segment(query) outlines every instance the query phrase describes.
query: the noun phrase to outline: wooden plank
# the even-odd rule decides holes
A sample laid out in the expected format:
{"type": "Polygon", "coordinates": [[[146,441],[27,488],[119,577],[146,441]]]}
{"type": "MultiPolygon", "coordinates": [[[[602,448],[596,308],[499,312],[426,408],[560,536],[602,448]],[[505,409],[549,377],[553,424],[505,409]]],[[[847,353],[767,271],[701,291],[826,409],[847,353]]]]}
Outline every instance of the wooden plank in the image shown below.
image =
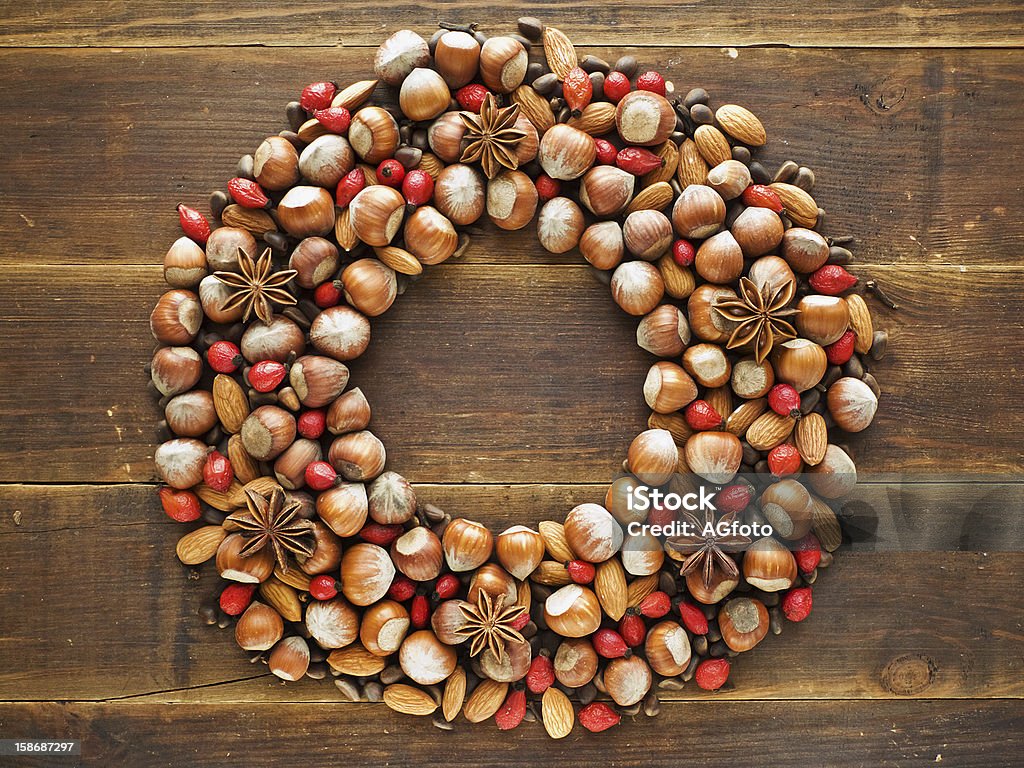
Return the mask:
{"type": "MultiPolygon", "coordinates": [[[[432,270],[386,314],[374,321],[374,342],[366,355],[352,365],[353,384],[364,388],[375,410],[373,428],[388,445],[390,466],[421,482],[606,482],[648,415],[639,390],[651,357],[634,345],[636,320],[620,313],[586,267],[448,265],[432,270]]],[[[157,267],[8,268],[0,293],[6,315],[0,349],[0,379],[24,384],[0,392],[0,481],[93,482],[152,480],[153,425],[161,418],[142,371],[154,348],[146,320],[162,284],[157,267]],[[69,335],[69,327],[89,330],[69,335]]],[[[890,354],[874,367],[884,392],[875,426],[850,440],[862,472],[1019,473],[1024,466],[1015,421],[1007,416],[1022,396],[1022,380],[1007,376],[1006,361],[990,350],[994,328],[1008,350],[1022,347],[1021,295],[1006,288],[1020,280],[1017,269],[861,268],[858,275],[878,278],[901,302],[895,313],[872,301],[877,327],[890,329],[890,354]],[[964,452],[963,434],[985,435],[964,452]]]]}
{"type": "MultiPolygon", "coordinates": [[[[235,159],[284,126],[283,107],[310,78],[331,77],[345,83],[368,75],[372,52],[366,49],[313,50],[273,49],[34,50],[0,51],[0,66],[10,75],[0,97],[0,128],[13,150],[4,154],[0,179],[0,226],[6,233],[0,263],[149,264],[157,262],[178,233],[174,204],[181,200],[204,208],[208,190],[222,186],[234,173],[235,159]]],[[[858,258],[875,263],[1019,263],[1024,221],[1010,214],[1022,202],[1017,180],[1024,172],[1024,158],[1008,149],[1022,143],[1020,83],[1024,52],[1012,50],[742,50],[735,59],[718,51],[656,48],[636,51],[644,62],[665,64],[681,92],[696,84],[708,87],[716,102],[733,101],[752,107],[767,124],[770,140],[763,157],[771,168],[790,157],[814,166],[818,180],[817,198],[829,212],[829,232],[859,236],[858,258]]],[[[532,226],[520,234],[482,237],[467,257],[475,262],[576,263],[575,253],[555,258],[538,250],[532,226]]],[[[322,25],[298,24],[284,13],[278,18],[304,32],[322,25]]],[[[260,29],[263,20],[254,17],[245,29],[260,29]]],[[[958,29],[970,29],[967,19],[957,16],[958,29]]],[[[74,18],[95,19],[95,14],[69,14],[74,18]]],[[[229,14],[221,20],[236,34],[229,14]]],[[[612,57],[622,51],[595,51],[612,57]]],[[[190,40],[203,39],[190,28],[190,40]]]]}
{"type": "MultiPolygon", "coordinates": [[[[659,718],[625,718],[619,727],[594,735],[577,726],[564,741],[550,740],[537,722],[498,737],[492,724],[471,725],[459,720],[454,733],[438,733],[427,718],[416,719],[388,711],[383,705],[319,706],[255,705],[242,708],[215,704],[170,705],[129,703],[65,705],[46,703],[0,705],[0,726],[5,734],[82,739],[83,755],[74,764],[88,766],[150,768],[196,764],[235,766],[292,764],[331,765],[354,759],[358,765],[416,766],[440,764],[458,766],[529,764],[538,766],[607,764],[612,754],[616,766],[675,766],[698,755],[702,766],[718,768],[750,764],[752,754],[761,765],[922,766],[941,763],[970,768],[1017,764],[1024,743],[1019,726],[1022,710],[1020,701],[762,702],[664,703],[659,718]]],[[[38,760],[28,759],[6,764],[27,767],[41,764],[38,760]]],[[[72,764],[53,760],[46,765],[72,764]]]]}
{"type": "Polygon", "coordinates": [[[539,8],[507,9],[496,18],[493,5],[465,1],[438,8],[403,1],[383,9],[377,4],[358,0],[339,6],[327,3],[294,7],[258,0],[242,8],[216,7],[197,2],[141,0],[124,6],[99,8],[82,1],[26,6],[6,2],[0,26],[0,46],[281,46],[377,46],[388,32],[406,25],[429,36],[437,21],[480,22],[489,35],[515,32],[516,13],[531,13],[566,31],[577,45],[660,45],[741,46],[749,45],[933,47],[1021,45],[1021,10],[1012,3],[933,0],[900,6],[878,0],[856,3],[831,3],[812,10],[797,0],[755,0],[738,4],[718,1],[685,4],[672,0],[655,0],[645,4],[593,2],[583,6],[556,4],[539,8]]]}
{"type": "MultiPolygon", "coordinates": [[[[96,700],[146,696],[160,702],[197,702],[338,701],[341,697],[329,681],[283,685],[236,647],[230,633],[201,625],[195,613],[200,604],[220,591],[212,566],[186,569],[173,556],[174,541],[187,529],[164,518],[151,486],[34,486],[0,485],[0,535],[2,646],[18,660],[0,669],[0,700],[96,700]]],[[[936,698],[1024,696],[1022,639],[1018,624],[1024,605],[1021,590],[1012,589],[1024,567],[1024,529],[1011,527],[1000,549],[1016,546],[1013,552],[978,554],[937,551],[958,546],[959,527],[968,508],[983,522],[1021,504],[1022,486],[990,487],[984,495],[963,485],[921,484],[910,490],[908,513],[932,510],[922,527],[933,552],[840,553],[815,587],[815,615],[800,625],[787,624],[781,637],[770,636],[757,650],[736,660],[731,678],[735,687],[714,696],[719,699],[936,698]]],[[[498,531],[511,524],[561,518],[574,503],[604,498],[600,486],[418,486],[418,496],[456,514],[478,518],[498,531]]],[[[707,699],[710,695],[689,686],[674,696],[686,699],[707,699]]],[[[871,494],[878,500],[892,491],[882,485],[871,494]]]]}

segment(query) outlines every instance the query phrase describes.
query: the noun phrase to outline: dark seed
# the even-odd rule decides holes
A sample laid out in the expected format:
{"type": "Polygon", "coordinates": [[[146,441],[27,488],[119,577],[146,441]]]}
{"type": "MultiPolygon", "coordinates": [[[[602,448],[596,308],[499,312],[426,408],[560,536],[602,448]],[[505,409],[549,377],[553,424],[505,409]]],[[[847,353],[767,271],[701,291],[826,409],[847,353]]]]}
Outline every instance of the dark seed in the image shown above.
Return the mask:
{"type": "Polygon", "coordinates": [[[534,723],[532,722],[537,722],[537,716],[532,708],[528,707],[524,715],[523,720],[525,722],[534,723]]]}
{"type": "Polygon", "coordinates": [[[799,170],[798,164],[790,160],[786,160],[778,169],[772,179],[772,182],[778,182],[789,183],[799,170]]]}
{"type": "Polygon", "coordinates": [[[305,143],[296,132],[288,130],[279,131],[279,136],[289,141],[300,153],[305,146],[305,143]]]}
{"type": "Polygon", "coordinates": [[[428,48],[431,54],[434,55],[437,43],[440,39],[448,30],[442,28],[435,31],[428,41],[428,48]]]}
{"type": "Polygon", "coordinates": [[[600,270],[590,266],[589,270],[593,278],[603,285],[610,285],[612,275],[611,270],[600,270]]]}
{"type": "Polygon", "coordinates": [[[682,103],[689,109],[698,104],[707,105],[709,99],[709,95],[705,89],[701,88],[692,88],[685,96],[682,103]]]}
{"type": "Polygon", "coordinates": [[[751,161],[751,152],[746,146],[736,146],[732,148],[732,158],[746,165],[749,165],[751,161]]]}
{"type": "Polygon", "coordinates": [[[770,608],[779,604],[780,600],[779,594],[776,592],[769,592],[767,593],[759,593],[758,598],[766,607],[770,608]]]}
{"type": "Polygon", "coordinates": [[[410,145],[415,148],[422,151],[427,149],[429,145],[428,138],[428,132],[424,129],[417,129],[413,131],[410,141],[410,145]]]}
{"type": "Polygon", "coordinates": [[[454,723],[448,721],[442,716],[435,715],[432,719],[432,724],[439,729],[446,731],[454,731],[454,723]]]}
{"type": "Polygon", "coordinates": [[[360,691],[351,678],[344,676],[334,680],[336,686],[341,693],[343,697],[349,701],[356,702],[360,700],[360,691]]]}
{"type": "Polygon", "coordinates": [[[557,76],[553,73],[549,73],[538,76],[532,83],[532,87],[543,96],[550,97],[557,87],[559,83],[557,76]]]}
{"type": "Polygon", "coordinates": [[[839,366],[830,365],[827,369],[821,383],[825,386],[826,389],[841,377],[842,371],[839,366]]]}
{"type": "Polygon", "coordinates": [[[322,663],[311,663],[307,669],[306,676],[312,679],[317,680],[325,679],[328,673],[328,669],[326,665],[322,663]]]}
{"type": "Polygon", "coordinates": [[[697,635],[693,641],[693,649],[695,654],[699,656],[703,656],[707,654],[708,648],[708,641],[706,635],[697,635]]]}
{"type": "Polygon", "coordinates": [[[487,35],[479,31],[474,31],[472,35],[476,42],[482,46],[486,43],[488,39],[487,35]]]}
{"type": "Polygon", "coordinates": [[[594,101],[598,101],[603,99],[604,95],[603,91],[605,82],[605,74],[601,72],[594,72],[589,75],[592,85],[593,94],[592,99],[594,101]]]}
{"type": "Polygon", "coordinates": [[[297,305],[309,321],[315,320],[321,310],[311,299],[301,299],[297,305]]]}
{"type": "Polygon", "coordinates": [[[688,682],[692,679],[701,660],[700,655],[693,655],[690,660],[689,664],[680,677],[684,682],[688,682]]]}
{"type": "Polygon", "coordinates": [[[741,442],[743,463],[753,466],[760,460],[760,453],[746,442],[741,442]]]}
{"type": "Polygon", "coordinates": [[[646,716],[651,717],[657,716],[660,712],[660,704],[656,692],[651,691],[644,700],[643,705],[643,710],[646,716]]]}
{"type": "Polygon", "coordinates": [[[853,253],[844,247],[832,245],[829,250],[828,264],[846,265],[852,262],[853,258],[853,253]]]}
{"type": "Polygon", "coordinates": [[[871,373],[866,373],[863,379],[864,382],[869,388],[875,394],[876,398],[881,396],[880,388],[876,378],[871,373]]]}
{"type": "Polygon", "coordinates": [[[727,654],[729,650],[725,642],[720,640],[710,645],[709,652],[712,657],[719,658],[727,654]]]}
{"type": "Polygon", "coordinates": [[[311,327],[311,323],[307,316],[296,306],[291,306],[284,309],[281,314],[294,322],[299,326],[305,330],[307,330],[311,327]]]}
{"type": "Polygon", "coordinates": [[[211,626],[217,623],[218,613],[217,609],[212,605],[201,605],[197,612],[201,621],[206,625],[211,626]]]}
{"type": "Polygon", "coordinates": [[[817,579],[817,568],[809,573],[803,575],[804,582],[810,585],[815,583],[817,579]]]}
{"type": "Polygon", "coordinates": [[[307,112],[298,101],[291,101],[285,106],[286,118],[290,127],[293,131],[297,131],[308,118],[307,112]]]}
{"type": "Polygon", "coordinates": [[[638,61],[633,55],[626,55],[619,58],[612,67],[613,71],[617,71],[623,74],[628,78],[632,78],[637,73],[638,67],[638,61]]]}
{"type": "Polygon", "coordinates": [[[577,689],[576,694],[581,705],[585,706],[591,703],[596,698],[597,692],[596,686],[591,683],[588,683],[577,689]]]}
{"type": "Polygon", "coordinates": [[[585,55],[578,65],[585,71],[589,73],[593,73],[598,72],[606,74],[610,71],[610,64],[606,61],[596,56],[590,55],[585,55]]]}
{"type": "Polygon", "coordinates": [[[819,560],[818,569],[825,568],[831,565],[834,559],[834,555],[832,553],[822,549],[820,561],[819,560]]]}
{"type": "Polygon", "coordinates": [[[724,223],[725,227],[731,229],[736,220],[745,209],[745,207],[740,200],[734,200],[729,203],[727,210],[726,218],[724,223]]]}
{"type": "Polygon", "coordinates": [[[816,179],[812,170],[805,166],[800,166],[791,183],[809,193],[813,191],[816,179]]]}
{"type": "Polygon", "coordinates": [[[862,363],[858,355],[853,355],[843,366],[843,373],[848,376],[858,379],[863,378],[865,371],[862,363]]]}
{"type": "Polygon", "coordinates": [[[749,168],[752,180],[754,183],[766,185],[766,184],[770,183],[770,177],[767,170],[761,162],[757,161],[753,161],[749,163],[749,168]]]}
{"type": "Polygon", "coordinates": [[[669,691],[678,691],[685,688],[685,682],[678,677],[673,677],[669,678],[666,678],[660,681],[658,685],[658,689],[669,691]]]}
{"type": "Polygon", "coordinates": [[[820,391],[814,388],[812,388],[801,394],[801,404],[800,409],[802,414],[806,415],[812,412],[819,402],[821,395],[820,391]]]}
{"type": "Polygon", "coordinates": [[[622,706],[616,705],[615,709],[622,715],[632,717],[640,714],[642,703],[638,702],[629,706],[622,706]]]}
{"type": "Polygon", "coordinates": [[[710,644],[720,641],[722,637],[717,621],[709,621],[709,629],[705,636],[710,644]]]}
{"type": "Polygon", "coordinates": [[[231,202],[231,200],[227,193],[221,190],[216,190],[210,194],[210,211],[214,218],[220,218],[224,210],[231,202]]]}
{"type": "Polygon", "coordinates": [[[886,355],[888,340],[888,331],[880,330],[874,332],[872,339],[872,344],[869,355],[875,360],[880,360],[886,355]]]}
{"type": "Polygon", "coordinates": [[[814,230],[819,232],[822,231],[825,225],[826,216],[826,212],[822,208],[818,208],[817,216],[815,224],[813,228],[814,230]]]}
{"type": "Polygon", "coordinates": [[[394,159],[398,160],[407,171],[416,168],[422,158],[422,150],[411,146],[400,147],[395,153],[394,159]]]}
{"type": "Polygon", "coordinates": [[[544,66],[538,62],[531,62],[527,68],[525,79],[525,83],[531,83],[545,73],[544,66]]]}
{"type": "Polygon", "coordinates": [[[254,179],[254,157],[250,154],[242,156],[239,160],[236,167],[236,176],[242,178],[252,180],[254,179]]]}
{"type": "Polygon", "coordinates": [[[400,666],[396,664],[387,666],[380,674],[380,682],[385,685],[390,685],[396,683],[404,678],[404,673],[400,666]]]}
{"type": "Polygon", "coordinates": [[[663,571],[659,576],[659,589],[667,594],[671,597],[675,595],[677,591],[677,588],[674,576],[669,571],[663,571]]]}
{"type": "Polygon", "coordinates": [[[517,27],[520,34],[525,37],[535,42],[541,40],[544,28],[544,24],[538,18],[532,17],[520,17],[517,21],[517,27]]]}
{"type": "Polygon", "coordinates": [[[714,114],[710,108],[705,104],[696,104],[689,109],[690,117],[696,125],[711,125],[714,121],[714,114]]]}

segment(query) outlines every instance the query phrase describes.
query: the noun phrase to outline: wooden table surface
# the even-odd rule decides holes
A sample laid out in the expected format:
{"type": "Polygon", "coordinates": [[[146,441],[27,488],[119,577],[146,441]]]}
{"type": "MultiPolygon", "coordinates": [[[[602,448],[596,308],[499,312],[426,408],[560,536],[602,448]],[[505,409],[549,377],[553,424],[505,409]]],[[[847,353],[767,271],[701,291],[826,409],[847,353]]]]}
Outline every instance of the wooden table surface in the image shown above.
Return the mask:
{"type": "MultiPolygon", "coordinates": [[[[175,1],[0,3],[0,233],[0,574],[0,737],[82,738],[83,758],[0,764],[101,766],[427,764],[787,765],[1017,765],[1024,743],[1024,556],[1021,548],[1024,309],[1024,192],[1024,14],[1018,1],[933,0],[812,4],[803,0],[548,4],[502,9],[464,0],[432,11],[414,3],[213,4],[175,1]],[[400,26],[428,34],[438,19],[486,22],[487,30],[508,31],[525,11],[558,25],[581,49],[611,59],[628,51],[669,73],[678,90],[704,85],[716,100],[749,105],[768,125],[770,165],[791,157],[814,167],[831,234],[856,234],[857,275],[876,279],[898,298],[899,311],[877,308],[876,324],[891,331],[890,353],[875,370],[884,392],[875,426],[853,444],[861,473],[913,472],[913,485],[876,487],[876,495],[920,523],[896,551],[843,553],[818,582],[814,616],[736,662],[730,690],[713,695],[688,687],[663,704],[660,718],[638,717],[607,733],[550,742],[536,724],[499,738],[493,724],[444,732],[375,704],[344,704],[330,681],[283,685],[237,650],[228,634],[201,625],[194,612],[217,581],[208,568],[195,577],[172,554],[179,529],[158,511],[152,462],[158,409],[145,391],[149,308],[162,290],[160,258],[176,234],[175,202],[199,203],[233,174],[236,159],[283,126],[283,106],[313,79],[353,81],[370,73],[373,47],[400,26]]],[[[496,526],[562,516],[575,502],[596,499],[645,417],[639,386],[650,358],[634,344],[635,320],[622,316],[577,257],[542,254],[531,230],[500,236],[488,225],[463,259],[434,269],[374,325],[375,345],[353,372],[375,406],[374,428],[388,444],[390,465],[419,484],[421,497],[496,526]]]]}

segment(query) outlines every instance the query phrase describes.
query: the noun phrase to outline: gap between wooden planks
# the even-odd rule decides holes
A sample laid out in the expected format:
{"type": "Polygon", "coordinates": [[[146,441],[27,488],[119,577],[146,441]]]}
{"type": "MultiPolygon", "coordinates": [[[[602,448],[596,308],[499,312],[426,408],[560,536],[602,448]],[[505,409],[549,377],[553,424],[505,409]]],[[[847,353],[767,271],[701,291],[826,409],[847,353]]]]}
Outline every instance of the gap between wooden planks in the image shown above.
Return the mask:
{"type": "MultiPolygon", "coordinates": [[[[202,625],[195,613],[203,600],[213,598],[219,581],[211,565],[187,569],[174,556],[174,543],[187,529],[164,518],[152,486],[0,486],[0,560],[5,570],[0,586],[6,642],[18,648],[17,661],[0,670],[0,700],[96,700],[147,697],[155,701],[227,702],[318,701],[336,697],[330,680],[285,686],[252,665],[228,632],[202,625]],[[37,567],[40,551],[60,567],[37,567]]],[[[717,699],[768,699],[1023,697],[1018,619],[1024,610],[1024,593],[1011,588],[1024,564],[1020,549],[1013,552],[842,552],[819,577],[812,616],[804,624],[786,624],[782,637],[769,636],[756,650],[738,657],[731,679],[736,687],[713,696],[717,699]]],[[[902,511],[908,538],[917,528],[925,545],[937,550],[962,546],[965,519],[984,527],[1021,503],[1022,485],[969,489],[957,484],[926,484],[909,488],[872,487],[867,492],[902,511]]],[[[416,486],[420,497],[456,514],[481,519],[495,530],[562,517],[573,504],[604,497],[600,486],[538,486],[416,486]]],[[[690,686],[665,698],[704,699],[712,696],[690,686]]],[[[1011,528],[1006,541],[1021,540],[1011,528]]]]}
{"type": "MultiPolygon", "coordinates": [[[[205,210],[208,191],[225,186],[239,156],[254,150],[263,137],[285,128],[284,105],[296,97],[307,80],[325,76],[348,83],[371,75],[371,51],[340,49],[326,57],[322,50],[247,49],[0,50],[0,65],[15,75],[0,93],[0,127],[12,148],[0,161],[0,226],[6,234],[0,263],[156,264],[179,233],[173,205],[181,200],[205,210]]],[[[828,212],[827,234],[855,234],[857,259],[877,263],[936,264],[1020,264],[1024,221],[1013,214],[1021,199],[1016,180],[1024,174],[1024,156],[1007,150],[1024,142],[1020,80],[1024,50],[744,50],[734,59],[717,51],[659,48],[636,51],[644,63],[663,63],[681,91],[698,84],[708,88],[716,105],[730,101],[751,107],[765,123],[770,141],[761,154],[771,169],[791,158],[810,165],[817,174],[816,198],[828,212]]],[[[467,258],[484,262],[579,263],[576,253],[556,257],[539,252],[532,225],[523,232],[491,239],[467,258]]]]}
{"type": "Polygon", "coordinates": [[[577,46],[624,44],[651,46],[676,45],[731,46],[754,45],[904,47],[1017,46],[1023,42],[1020,10],[1011,4],[965,0],[927,0],[910,5],[897,5],[881,0],[830,4],[812,8],[799,0],[750,0],[740,3],[714,2],[683,4],[669,0],[654,0],[642,4],[595,0],[585,5],[523,3],[509,6],[496,17],[494,5],[474,1],[443,4],[442,8],[404,2],[381,7],[378,3],[354,0],[341,5],[320,2],[298,6],[263,0],[247,3],[243,9],[197,2],[137,0],[128,5],[98,9],[78,1],[41,8],[7,7],[0,29],[0,46],[253,46],[377,46],[390,32],[407,26],[429,38],[438,20],[463,23],[478,21],[488,35],[515,33],[517,16],[534,15],[568,33],[577,46]]]}

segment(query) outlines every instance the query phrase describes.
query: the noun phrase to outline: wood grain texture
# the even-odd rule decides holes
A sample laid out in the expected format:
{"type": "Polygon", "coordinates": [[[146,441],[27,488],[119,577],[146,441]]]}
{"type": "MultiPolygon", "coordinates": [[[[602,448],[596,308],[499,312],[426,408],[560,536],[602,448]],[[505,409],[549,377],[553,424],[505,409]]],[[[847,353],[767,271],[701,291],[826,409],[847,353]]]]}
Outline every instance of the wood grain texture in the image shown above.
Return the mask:
{"type": "MultiPolygon", "coordinates": [[[[180,200],[205,209],[207,194],[233,177],[236,159],[285,126],[283,108],[310,78],[330,77],[346,83],[369,75],[373,53],[363,48],[325,52],[295,49],[238,49],[228,55],[221,49],[156,50],[0,50],[0,67],[11,75],[0,95],[0,127],[11,148],[0,157],[0,225],[5,234],[0,264],[156,264],[179,233],[173,206],[180,200]]],[[[1020,264],[1024,221],[1013,213],[1022,202],[1017,180],[1024,172],[1024,157],[1010,149],[1022,143],[1019,102],[1024,51],[813,50],[745,49],[734,59],[718,51],[658,48],[636,51],[642,61],[664,67],[682,92],[697,84],[708,88],[716,104],[731,101],[751,107],[766,123],[770,141],[763,154],[771,169],[789,157],[814,167],[818,180],[816,198],[829,211],[828,233],[857,235],[857,258],[872,263],[943,264],[1020,264]]],[[[550,256],[537,248],[533,225],[521,233],[483,238],[468,258],[473,261],[529,264],[576,263],[578,255],[550,256]]]]}
{"type": "MultiPolygon", "coordinates": [[[[190,528],[165,519],[151,486],[34,486],[0,485],[0,563],[4,563],[0,591],[6,647],[17,648],[17,661],[0,669],[0,700],[103,700],[142,697],[170,702],[340,701],[331,680],[284,685],[236,647],[231,633],[202,625],[195,614],[200,604],[218,594],[221,584],[211,564],[190,570],[174,558],[174,542],[190,528]],[[56,567],[34,567],[42,552],[56,567]],[[20,525],[11,518],[20,509],[20,525]]],[[[940,551],[958,548],[964,519],[991,520],[1022,503],[1024,486],[989,486],[969,492],[957,484],[921,484],[908,489],[879,486],[866,494],[881,513],[886,505],[914,517],[931,551],[904,553],[840,553],[815,587],[815,613],[804,624],[786,624],[782,637],[769,636],[756,650],[737,659],[730,679],[735,687],[713,698],[766,699],[1024,697],[1024,665],[1018,620],[1024,609],[1022,592],[1012,588],[1024,567],[1024,536],[1018,528],[995,545],[1004,552],[975,553],[940,551]]],[[[576,503],[603,499],[601,486],[429,486],[417,486],[417,496],[452,513],[482,520],[495,529],[561,518],[576,503]]],[[[712,695],[690,686],[666,698],[707,699],[712,695]]],[[[972,544],[991,544],[999,529],[972,544]]]]}
{"type": "MultiPolygon", "coordinates": [[[[389,448],[389,466],[418,482],[607,482],[648,415],[641,394],[644,372],[655,359],[635,346],[636,320],[621,313],[586,267],[469,266],[453,263],[431,269],[389,312],[374,321],[374,341],[366,355],[352,365],[352,384],[363,388],[374,408],[373,428],[389,448]]],[[[10,268],[0,288],[0,305],[6,306],[5,333],[0,341],[0,378],[18,382],[29,370],[41,391],[9,387],[0,390],[0,481],[71,482],[147,481],[155,478],[151,461],[159,410],[147,391],[143,367],[154,349],[146,318],[161,289],[159,267],[10,268]],[[69,324],[81,330],[69,338],[69,324]]],[[[1024,343],[1021,295],[1006,288],[1021,279],[1019,269],[864,267],[854,270],[864,278],[876,277],[901,303],[897,312],[872,302],[877,327],[891,331],[890,354],[874,368],[884,392],[875,425],[849,440],[863,472],[1018,473],[1024,465],[1014,413],[1024,392],[1022,380],[1007,376],[1005,361],[990,351],[994,331],[1010,349],[1024,343]]]]}
{"type": "MultiPolygon", "coordinates": [[[[622,726],[594,735],[577,726],[564,741],[549,740],[538,723],[526,724],[511,733],[499,733],[491,726],[458,722],[455,733],[439,733],[426,718],[399,717],[381,705],[310,706],[261,704],[242,707],[214,704],[0,704],[0,726],[3,732],[44,736],[59,732],[84,741],[80,766],[152,768],[198,764],[228,766],[265,765],[272,755],[275,764],[333,766],[350,761],[360,765],[416,766],[440,764],[455,766],[503,766],[528,761],[530,765],[604,765],[614,756],[614,765],[677,766],[682,760],[713,768],[747,765],[755,754],[758,765],[827,765],[836,768],[859,766],[933,766],[938,763],[970,768],[1015,764],[1024,745],[1019,726],[1020,701],[959,702],[954,701],[664,703],[659,718],[624,718],[622,726]]],[[[36,760],[8,763],[19,768],[40,765],[36,760]]]]}
{"type": "Polygon", "coordinates": [[[739,4],[725,0],[703,0],[694,3],[660,0],[644,3],[592,3],[582,7],[554,2],[523,2],[497,10],[492,4],[462,0],[441,6],[407,2],[390,4],[383,19],[380,4],[359,0],[339,5],[331,3],[283,4],[260,0],[236,8],[189,1],[136,0],[130,4],[50,1],[27,6],[5,1],[0,24],[0,46],[281,46],[377,46],[388,32],[407,26],[429,36],[437,21],[480,22],[488,35],[514,32],[518,15],[534,15],[568,32],[576,45],[659,45],[734,46],[755,45],[936,47],[1021,45],[1021,8],[1009,1],[934,0],[898,5],[879,0],[833,2],[812,9],[797,0],[753,0],[739,4]]]}

